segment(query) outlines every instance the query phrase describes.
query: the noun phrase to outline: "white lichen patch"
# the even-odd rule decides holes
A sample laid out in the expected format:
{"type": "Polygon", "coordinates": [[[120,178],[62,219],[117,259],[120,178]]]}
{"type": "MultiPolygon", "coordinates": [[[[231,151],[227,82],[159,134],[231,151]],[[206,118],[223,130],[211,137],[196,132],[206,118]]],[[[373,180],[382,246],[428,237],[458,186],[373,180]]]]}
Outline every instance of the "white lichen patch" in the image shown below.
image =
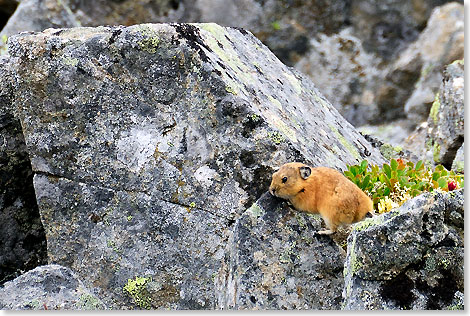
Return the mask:
{"type": "Polygon", "coordinates": [[[214,179],[218,176],[218,173],[206,165],[204,165],[200,167],[195,171],[194,176],[199,183],[206,187],[210,187],[213,183],[214,179]]]}
{"type": "Polygon", "coordinates": [[[127,135],[117,140],[117,160],[121,162],[129,168],[133,172],[139,172],[143,167],[147,163],[151,160],[156,148],[155,137],[148,129],[138,128],[133,128],[127,133],[127,135]]]}

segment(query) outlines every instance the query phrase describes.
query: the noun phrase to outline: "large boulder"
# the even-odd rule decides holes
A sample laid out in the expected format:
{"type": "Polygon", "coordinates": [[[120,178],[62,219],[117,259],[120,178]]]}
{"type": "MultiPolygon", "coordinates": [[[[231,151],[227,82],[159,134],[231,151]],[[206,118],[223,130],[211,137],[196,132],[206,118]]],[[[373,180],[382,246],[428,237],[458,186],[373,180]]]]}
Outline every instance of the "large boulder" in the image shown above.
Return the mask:
{"type": "MultiPolygon", "coordinates": [[[[394,60],[397,54],[406,49],[408,45],[416,39],[425,26],[434,7],[441,5],[450,1],[442,0],[416,0],[412,1],[400,0],[385,0],[381,1],[369,0],[355,0],[350,2],[350,23],[355,28],[355,33],[362,41],[366,50],[379,56],[385,60],[394,60]]],[[[458,2],[463,4],[463,0],[458,2]]]]}
{"type": "Polygon", "coordinates": [[[439,89],[443,71],[447,65],[457,59],[462,59],[464,52],[464,5],[453,2],[434,9],[426,27],[419,36],[417,40],[401,53],[394,63],[390,66],[385,77],[384,83],[377,87],[376,100],[383,119],[390,120],[405,116],[416,125],[426,120],[435,95],[439,89]]]}
{"type": "Polygon", "coordinates": [[[295,211],[279,200],[266,193],[240,217],[235,224],[227,248],[227,255],[217,278],[218,288],[218,308],[227,309],[340,309],[342,299],[341,294],[344,282],[342,274],[345,256],[344,252],[330,237],[316,234],[322,224],[321,216],[295,211]]]}
{"type": "Polygon", "coordinates": [[[309,42],[309,52],[296,63],[295,68],[308,75],[319,89],[349,122],[355,126],[359,126],[377,120],[378,110],[373,98],[375,86],[371,83],[383,77],[379,67],[380,61],[376,56],[365,51],[361,41],[354,34],[352,27],[349,27],[336,34],[328,36],[324,34],[318,35],[318,39],[312,38],[309,42]]]}
{"type": "MultiPolygon", "coordinates": [[[[450,169],[454,162],[457,152],[464,142],[464,60],[458,60],[447,67],[443,74],[443,79],[439,91],[436,95],[428,118],[424,150],[427,154],[427,158],[437,164],[442,164],[450,169]]],[[[459,157],[454,166],[460,165],[460,169],[462,169],[463,157],[459,157]]]]}
{"type": "Polygon", "coordinates": [[[262,43],[246,31],[221,27],[215,24],[147,24],[128,27],[77,28],[14,36],[10,38],[9,49],[16,69],[15,102],[35,176],[34,185],[41,216],[46,231],[49,262],[62,264],[75,270],[87,286],[99,288],[99,297],[111,308],[137,307],[144,308],[212,308],[216,306],[214,276],[220,269],[230,231],[235,221],[268,187],[272,172],[285,162],[295,160],[342,169],[363,159],[379,165],[385,160],[351,125],[347,123],[307,78],[283,65],[262,43]],[[136,281],[148,285],[145,299],[128,290],[136,281]]]}
{"type": "Polygon", "coordinates": [[[0,309],[9,310],[99,310],[106,308],[99,298],[86,288],[74,272],[67,268],[62,266],[53,264],[38,267],[5,284],[0,290],[0,309]]]}
{"type": "Polygon", "coordinates": [[[343,308],[352,310],[367,309],[463,309],[464,275],[463,217],[464,211],[464,189],[447,193],[427,193],[407,202],[399,208],[371,219],[367,219],[355,225],[351,234],[348,238],[348,247],[344,273],[345,280],[343,308]]]}
{"type": "Polygon", "coordinates": [[[0,185],[0,285],[5,282],[14,278],[23,272],[32,269],[38,265],[45,264],[47,260],[45,232],[40,220],[38,207],[36,203],[31,166],[19,120],[14,117],[12,106],[13,98],[13,76],[9,57],[1,56],[0,61],[0,185]]]}

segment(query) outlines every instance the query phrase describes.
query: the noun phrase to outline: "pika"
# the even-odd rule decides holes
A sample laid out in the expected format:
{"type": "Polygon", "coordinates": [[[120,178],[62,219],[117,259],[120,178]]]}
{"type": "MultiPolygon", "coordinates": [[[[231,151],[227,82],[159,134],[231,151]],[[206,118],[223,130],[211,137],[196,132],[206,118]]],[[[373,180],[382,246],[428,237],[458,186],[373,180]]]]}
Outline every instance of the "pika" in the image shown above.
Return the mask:
{"type": "Polygon", "coordinates": [[[310,213],[319,213],[324,220],[328,229],[320,231],[317,233],[327,235],[335,233],[338,226],[351,224],[362,220],[369,211],[374,216],[372,200],[357,186],[338,171],[327,167],[320,167],[312,168],[304,164],[296,162],[283,164],[279,170],[272,175],[272,181],[268,191],[273,195],[290,201],[293,207],[298,210],[310,213]]]}

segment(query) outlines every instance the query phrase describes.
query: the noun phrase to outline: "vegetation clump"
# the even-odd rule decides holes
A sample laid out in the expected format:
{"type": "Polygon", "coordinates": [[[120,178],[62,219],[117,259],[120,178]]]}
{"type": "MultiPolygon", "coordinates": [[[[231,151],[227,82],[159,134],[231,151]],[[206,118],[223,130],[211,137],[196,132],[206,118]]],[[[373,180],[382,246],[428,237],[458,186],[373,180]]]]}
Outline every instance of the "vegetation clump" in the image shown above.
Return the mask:
{"type": "Polygon", "coordinates": [[[451,191],[464,187],[464,175],[449,171],[440,164],[433,169],[424,165],[423,161],[419,161],[415,164],[410,161],[406,161],[402,159],[391,159],[389,164],[387,163],[383,164],[381,169],[378,165],[369,165],[367,161],[363,160],[359,165],[350,165],[344,174],[348,178],[366,193],[370,196],[374,204],[374,209],[379,213],[385,213],[401,205],[406,201],[424,192],[440,191],[445,192],[451,191]]]}

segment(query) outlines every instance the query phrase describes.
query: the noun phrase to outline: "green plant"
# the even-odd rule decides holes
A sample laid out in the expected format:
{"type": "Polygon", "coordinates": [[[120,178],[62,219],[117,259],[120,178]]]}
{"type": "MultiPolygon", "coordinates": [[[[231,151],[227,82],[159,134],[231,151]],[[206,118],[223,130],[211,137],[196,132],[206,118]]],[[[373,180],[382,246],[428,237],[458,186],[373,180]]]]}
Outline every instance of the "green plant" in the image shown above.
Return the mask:
{"type": "Polygon", "coordinates": [[[359,165],[350,165],[344,174],[348,178],[371,197],[373,201],[375,209],[380,213],[387,212],[396,207],[401,205],[407,200],[424,192],[431,192],[436,190],[445,192],[464,187],[464,175],[449,171],[441,165],[436,166],[434,170],[424,165],[423,161],[419,161],[415,164],[410,161],[405,161],[402,159],[391,159],[389,164],[384,163],[381,168],[376,165],[369,165],[367,161],[363,160],[359,165]]]}

